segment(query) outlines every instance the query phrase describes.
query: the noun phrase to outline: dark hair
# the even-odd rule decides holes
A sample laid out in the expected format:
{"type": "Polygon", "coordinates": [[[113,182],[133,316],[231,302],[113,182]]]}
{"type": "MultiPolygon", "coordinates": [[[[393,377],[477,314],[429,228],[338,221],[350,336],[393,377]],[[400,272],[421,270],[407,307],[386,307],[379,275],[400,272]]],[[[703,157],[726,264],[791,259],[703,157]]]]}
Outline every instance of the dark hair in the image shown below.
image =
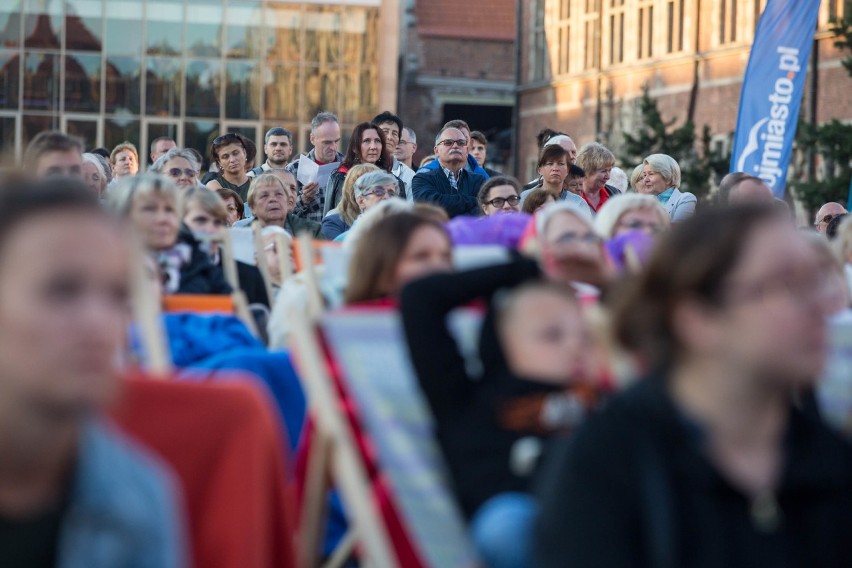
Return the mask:
{"type": "Polygon", "coordinates": [[[490,178],[481,186],[477,196],[477,200],[480,205],[484,205],[488,199],[488,195],[492,188],[496,186],[508,185],[512,187],[517,195],[520,195],[521,189],[521,185],[516,178],[509,176],[496,176],[490,178]]]}
{"type": "Polygon", "coordinates": [[[200,152],[194,148],[188,147],[184,150],[189,152],[195,156],[198,164],[201,170],[202,168],[203,170],[204,158],[200,152]]]}
{"type": "Polygon", "coordinates": [[[360,154],[360,145],[365,131],[369,129],[376,130],[382,145],[379,159],[375,165],[385,171],[390,172],[393,165],[393,161],[389,152],[386,146],[386,139],[383,131],[374,123],[362,122],[355,126],[351,135],[346,153],[341,163],[341,168],[349,168],[362,162],[360,154]]]}
{"type": "Polygon", "coordinates": [[[557,199],[557,196],[547,190],[539,188],[531,191],[526,196],[521,211],[527,213],[534,214],[537,209],[546,203],[549,198],[557,199]]]}
{"type": "Polygon", "coordinates": [[[483,132],[477,131],[472,131],[470,134],[470,138],[482,144],[487,146],[488,142],[486,137],[483,132]]]}
{"type": "Polygon", "coordinates": [[[24,176],[23,172],[4,177],[0,182],[0,207],[9,216],[0,226],[0,250],[4,246],[9,237],[19,226],[29,224],[35,217],[52,213],[87,213],[97,217],[109,218],[96,195],[80,179],[63,177],[54,177],[44,180],[34,180],[24,176]]]}
{"type": "Polygon", "coordinates": [[[248,138],[240,133],[226,133],[213,140],[210,150],[210,155],[211,163],[218,163],[218,151],[223,147],[230,144],[237,143],[243,147],[246,153],[247,160],[247,164],[252,162],[256,156],[257,152],[255,144],[248,138]]]}
{"type": "Polygon", "coordinates": [[[572,163],[569,167],[568,178],[585,178],[586,174],[584,170],[580,167],[572,163]]]}
{"type": "Polygon", "coordinates": [[[44,131],[39,133],[30,141],[25,150],[23,158],[23,163],[26,168],[30,168],[34,167],[43,155],[50,152],[64,152],[76,150],[82,155],[84,151],[84,145],[81,139],[77,137],[71,136],[59,131],[44,131]]]}
{"type": "Polygon", "coordinates": [[[216,191],[221,198],[225,201],[230,198],[233,198],[235,203],[239,218],[241,220],[245,218],[245,207],[243,201],[237,192],[232,189],[224,187],[219,187],[216,191]]]}
{"type": "Polygon", "coordinates": [[[826,227],[826,232],[825,230],[826,237],[830,240],[834,240],[836,237],[839,225],[849,214],[848,213],[844,213],[833,218],[826,227]]]}
{"type": "Polygon", "coordinates": [[[267,144],[271,136],[286,136],[292,145],[292,133],[288,129],[281,127],[271,127],[266,133],[264,137],[264,144],[267,144]]]}
{"type": "Polygon", "coordinates": [[[733,207],[712,207],[701,210],[691,218],[675,225],[669,233],[660,238],[645,270],[626,286],[613,302],[613,327],[616,339],[627,349],[636,353],[649,370],[658,371],[668,369],[683,353],[683,347],[672,320],[676,306],[685,299],[692,299],[710,306],[721,306],[724,300],[724,288],[730,274],[737,264],[748,240],[759,226],[784,219],[775,208],[766,204],[746,204],[733,207]]]}
{"type": "Polygon", "coordinates": [[[384,123],[395,123],[398,127],[401,135],[404,126],[400,117],[388,111],[384,111],[375,117],[372,121],[373,124],[380,125],[384,123]]]}
{"type": "Polygon", "coordinates": [[[109,160],[110,152],[106,148],[102,147],[98,147],[93,149],[88,153],[96,154],[101,156],[108,160],[109,160]]]}
{"type": "Polygon", "coordinates": [[[549,161],[553,161],[560,158],[565,158],[566,164],[570,161],[568,151],[558,144],[552,144],[543,148],[540,155],[536,168],[540,168],[549,161]]]}
{"type": "Polygon", "coordinates": [[[397,265],[414,233],[421,227],[433,227],[446,236],[448,243],[452,240],[443,225],[435,220],[415,213],[402,212],[391,214],[378,221],[361,235],[356,245],[350,264],[348,283],[345,298],[347,304],[376,300],[385,297],[391,292],[390,288],[397,265]]]}
{"type": "Polygon", "coordinates": [[[464,129],[471,133],[471,129],[467,122],[461,119],[455,119],[447,122],[443,125],[441,131],[445,130],[449,128],[455,128],[460,130],[464,129]]]}
{"type": "Polygon", "coordinates": [[[548,140],[554,136],[559,135],[568,135],[562,132],[555,131],[549,128],[543,128],[536,136],[537,147],[538,146],[540,150],[548,140]]]}

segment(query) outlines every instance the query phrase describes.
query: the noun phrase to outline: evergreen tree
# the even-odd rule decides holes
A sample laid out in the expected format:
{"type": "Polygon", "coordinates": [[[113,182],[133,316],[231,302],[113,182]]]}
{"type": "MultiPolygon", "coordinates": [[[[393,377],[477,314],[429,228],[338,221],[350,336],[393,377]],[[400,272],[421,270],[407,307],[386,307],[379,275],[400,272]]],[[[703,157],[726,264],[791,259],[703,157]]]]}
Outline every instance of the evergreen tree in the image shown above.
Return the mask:
{"type": "Polygon", "coordinates": [[[691,121],[687,121],[679,127],[675,127],[676,118],[666,121],[662,118],[656,99],[651,98],[646,86],[638,102],[640,114],[640,123],[630,132],[625,132],[623,148],[628,163],[640,164],[646,156],[656,153],[667,154],[676,160],[681,168],[682,176],[681,190],[694,193],[699,199],[706,199],[711,187],[711,181],[727,172],[728,159],[721,157],[714,157],[711,147],[711,133],[707,124],[703,127],[700,138],[696,141],[695,125],[691,121]]]}

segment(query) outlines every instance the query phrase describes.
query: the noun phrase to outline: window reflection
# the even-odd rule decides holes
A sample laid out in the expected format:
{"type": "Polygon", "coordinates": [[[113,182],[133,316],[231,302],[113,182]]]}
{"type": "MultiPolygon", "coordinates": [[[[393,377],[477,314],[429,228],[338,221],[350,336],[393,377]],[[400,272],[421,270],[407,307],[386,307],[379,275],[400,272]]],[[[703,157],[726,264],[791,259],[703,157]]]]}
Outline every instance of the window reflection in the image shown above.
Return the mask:
{"type": "Polygon", "coordinates": [[[181,3],[148,1],[148,13],[146,49],[149,55],[179,55],[183,48],[183,7],[181,3]]]}
{"type": "Polygon", "coordinates": [[[24,66],[24,108],[36,110],[58,110],[58,104],[60,83],[59,72],[59,56],[52,54],[38,54],[30,53],[25,55],[24,66]]]}
{"type": "Polygon", "coordinates": [[[262,39],[261,30],[261,11],[260,2],[254,1],[237,2],[232,0],[229,4],[226,18],[227,24],[225,31],[225,48],[227,57],[242,58],[249,58],[258,56],[261,50],[262,39]]]}
{"type": "Polygon", "coordinates": [[[343,49],[343,59],[345,64],[360,64],[375,61],[377,56],[378,11],[374,9],[369,9],[353,7],[346,7],[342,21],[343,49]]]}
{"type": "Polygon", "coordinates": [[[106,21],[105,26],[106,50],[108,54],[141,54],[142,46],[142,29],[143,9],[141,0],[109,0],[106,4],[106,21]]]}
{"type": "MultiPolygon", "coordinates": [[[[138,120],[127,118],[114,117],[105,119],[104,126],[104,147],[110,150],[122,142],[127,141],[133,143],[139,150],[140,130],[140,125],[138,120]]],[[[140,150],[144,155],[144,148],[140,150]]]]}
{"type": "Polygon", "coordinates": [[[0,52],[0,108],[17,109],[19,100],[20,58],[17,52],[0,52]]]}
{"type": "Polygon", "coordinates": [[[222,2],[195,2],[187,6],[186,42],[187,54],[192,56],[209,57],[217,57],[221,55],[221,42],[223,15],[222,2]]]}
{"type": "Polygon", "coordinates": [[[219,61],[205,61],[191,60],[187,63],[186,72],[186,116],[199,116],[218,117],[220,113],[220,97],[221,71],[219,61]]]}
{"type": "Polygon", "coordinates": [[[368,120],[378,106],[378,93],[377,89],[378,79],[378,72],[377,67],[372,67],[361,71],[360,76],[360,82],[357,99],[358,103],[358,120],[368,120]]]}
{"type": "Polygon", "coordinates": [[[0,7],[0,47],[19,47],[21,36],[20,30],[21,18],[20,1],[7,2],[6,6],[0,7]]]}
{"type": "Polygon", "coordinates": [[[15,117],[7,116],[0,116],[0,150],[4,155],[8,152],[12,152],[15,147],[15,131],[16,121],[15,117]]]}
{"type": "Polygon", "coordinates": [[[84,147],[88,149],[96,147],[97,141],[97,121],[93,120],[66,120],[65,131],[72,136],[76,136],[82,139],[84,143],[84,147]]]}
{"type": "Polygon", "coordinates": [[[111,112],[123,110],[135,115],[140,112],[140,74],[141,62],[139,58],[135,57],[112,56],[107,58],[105,69],[106,84],[105,95],[105,106],[106,112],[111,112]]]}
{"type": "Polygon", "coordinates": [[[265,21],[269,27],[266,33],[266,58],[281,61],[299,62],[301,58],[300,54],[301,12],[296,8],[267,6],[265,21]]]}
{"type": "Polygon", "coordinates": [[[340,27],[340,10],[336,7],[310,7],[305,14],[305,55],[304,59],[306,62],[335,63],[339,61],[340,55],[340,35],[338,31],[340,27]]]}
{"type": "Polygon", "coordinates": [[[101,62],[100,55],[67,55],[65,61],[65,109],[72,111],[85,111],[98,112],[100,108],[100,68],[101,62]]]}
{"type": "Polygon", "coordinates": [[[156,123],[148,122],[147,129],[147,138],[143,146],[139,148],[140,153],[146,156],[140,155],[140,162],[145,163],[151,163],[149,153],[153,140],[164,136],[176,141],[178,140],[178,127],[177,123],[156,123]]]}
{"type": "Polygon", "coordinates": [[[206,169],[209,159],[209,151],[213,141],[219,134],[219,123],[215,121],[187,121],[184,125],[184,146],[188,148],[194,148],[201,152],[205,162],[204,167],[206,169]]]}
{"type": "Polygon", "coordinates": [[[146,113],[150,115],[167,116],[175,116],[180,114],[181,72],[179,60],[171,58],[147,58],[146,87],[146,113]]]}
{"type": "Polygon", "coordinates": [[[25,47],[40,48],[50,48],[59,49],[60,44],[62,21],[62,3],[58,0],[28,0],[25,5],[26,13],[24,24],[25,47]]]}
{"type": "Polygon", "coordinates": [[[258,118],[259,114],[260,84],[258,78],[261,71],[260,67],[254,61],[229,61],[226,66],[226,116],[233,118],[244,118],[249,119],[258,118]]]}
{"type": "Polygon", "coordinates": [[[102,46],[102,20],[103,8],[101,0],[76,0],[66,2],[65,28],[66,32],[66,49],[85,51],[100,51],[102,46]]]}
{"type": "Polygon", "coordinates": [[[288,120],[297,120],[299,116],[299,103],[298,99],[299,89],[299,70],[297,66],[280,64],[268,66],[264,71],[265,75],[264,88],[265,105],[264,112],[267,117],[288,120]]]}
{"type": "Polygon", "coordinates": [[[330,108],[334,109],[339,108],[338,100],[339,84],[339,72],[337,68],[305,68],[305,86],[306,112],[308,116],[313,116],[322,111],[330,108]]]}
{"type": "Polygon", "coordinates": [[[24,114],[22,124],[22,144],[24,148],[39,132],[47,130],[55,130],[60,128],[59,119],[57,115],[28,115],[24,114]]]}

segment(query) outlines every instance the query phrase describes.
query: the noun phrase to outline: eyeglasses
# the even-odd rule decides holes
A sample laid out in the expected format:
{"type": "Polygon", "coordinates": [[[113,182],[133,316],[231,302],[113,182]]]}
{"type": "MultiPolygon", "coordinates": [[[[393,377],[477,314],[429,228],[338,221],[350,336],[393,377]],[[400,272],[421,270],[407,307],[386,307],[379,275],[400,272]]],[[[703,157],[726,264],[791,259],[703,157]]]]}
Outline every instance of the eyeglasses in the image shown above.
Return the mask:
{"type": "Polygon", "coordinates": [[[371,191],[363,193],[362,196],[365,197],[373,195],[380,199],[386,195],[390,197],[396,197],[396,190],[389,190],[378,188],[371,191]]]}
{"type": "Polygon", "coordinates": [[[520,202],[520,197],[515,195],[507,198],[502,197],[498,197],[486,202],[485,205],[490,205],[496,208],[501,208],[508,202],[512,206],[517,206],[520,202]]]}
{"type": "Polygon", "coordinates": [[[816,225],[818,225],[822,223],[829,223],[835,218],[841,215],[839,214],[827,214],[822,218],[817,220],[815,224],[816,225]]]}
{"type": "Polygon", "coordinates": [[[187,177],[192,178],[196,176],[196,171],[188,168],[186,169],[172,168],[167,171],[167,173],[170,177],[177,178],[181,177],[181,173],[187,177]]]}
{"type": "Polygon", "coordinates": [[[237,141],[242,144],[242,142],[238,136],[234,133],[227,133],[222,135],[213,140],[213,145],[220,145],[228,142],[237,141]]]}
{"type": "Polygon", "coordinates": [[[566,232],[557,237],[551,244],[558,245],[572,245],[576,243],[580,243],[590,245],[594,245],[601,242],[601,238],[597,235],[593,233],[579,234],[572,232],[566,232]]]}
{"type": "Polygon", "coordinates": [[[409,144],[410,142],[400,139],[398,143],[398,146],[404,146],[409,144]]]}
{"type": "Polygon", "coordinates": [[[442,145],[447,148],[450,148],[454,146],[464,147],[467,145],[467,141],[464,139],[452,140],[448,139],[444,140],[438,142],[437,145],[442,145]]]}

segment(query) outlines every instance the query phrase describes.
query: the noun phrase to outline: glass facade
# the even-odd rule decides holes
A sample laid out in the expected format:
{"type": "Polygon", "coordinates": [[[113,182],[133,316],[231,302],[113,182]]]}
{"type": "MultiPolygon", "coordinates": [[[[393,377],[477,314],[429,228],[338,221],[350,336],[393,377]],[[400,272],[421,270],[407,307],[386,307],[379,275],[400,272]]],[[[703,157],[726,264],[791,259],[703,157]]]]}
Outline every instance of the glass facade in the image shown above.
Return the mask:
{"type": "Polygon", "coordinates": [[[134,142],[145,155],[152,139],[166,134],[174,137],[179,144],[206,151],[211,140],[224,131],[241,131],[259,142],[266,128],[280,124],[294,132],[296,149],[305,149],[310,120],[320,110],[337,112],[344,132],[377,113],[379,66],[379,0],[339,2],[250,0],[5,0],[0,3],[0,139],[5,153],[13,148],[17,156],[39,130],[58,128],[82,137],[87,147],[110,147],[124,140],[134,142]]]}

